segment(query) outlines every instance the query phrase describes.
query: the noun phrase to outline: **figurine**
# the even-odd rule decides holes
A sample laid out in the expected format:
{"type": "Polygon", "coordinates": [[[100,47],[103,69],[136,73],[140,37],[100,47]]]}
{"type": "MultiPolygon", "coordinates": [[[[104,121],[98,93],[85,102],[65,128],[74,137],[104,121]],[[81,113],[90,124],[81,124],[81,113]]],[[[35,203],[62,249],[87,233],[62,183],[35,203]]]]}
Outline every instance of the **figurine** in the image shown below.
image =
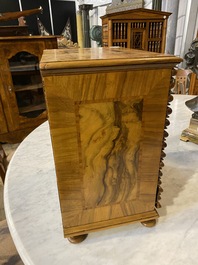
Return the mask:
{"type": "Polygon", "coordinates": [[[193,112],[192,116],[190,120],[189,127],[182,131],[182,133],[180,139],[186,142],[188,141],[192,142],[196,144],[198,144],[198,96],[196,96],[196,97],[185,102],[185,105],[193,112]]]}
{"type": "Polygon", "coordinates": [[[192,117],[193,118],[198,120],[198,96],[185,102],[185,105],[193,112],[192,117]]]}
{"type": "Polygon", "coordinates": [[[197,38],[192,42],[188,52],[185,54],[184,58],[186,61],[186,65],[188,69],[191,69],[198,77],[198,63],[197,65],[198,59],[198,38],[197,38]]]}

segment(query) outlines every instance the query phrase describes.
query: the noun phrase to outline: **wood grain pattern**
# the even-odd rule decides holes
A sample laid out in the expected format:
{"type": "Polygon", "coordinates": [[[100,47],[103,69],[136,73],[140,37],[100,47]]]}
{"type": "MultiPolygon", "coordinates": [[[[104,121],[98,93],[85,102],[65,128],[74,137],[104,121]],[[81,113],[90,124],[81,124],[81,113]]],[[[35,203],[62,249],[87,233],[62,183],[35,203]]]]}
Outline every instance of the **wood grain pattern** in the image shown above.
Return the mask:
{"type": "MultiPolygon", "coordinates": [[[[63,70],[68,73],[70,68],[73,75],[74,73],[78,74],[77,70],[78,71],[86,71],[88,68],[91,73],[98,71],[98,68],[94,71],[93,67],[102,67],[102,73],[109,67],[108,71],[111,71],[112,66],[115,67],[122,66],[119,70],[121,69],[126,71],[135,66],[144,68],[148,69],[149,68],[153,69],[156,68],[164,68],[158,65],[166,60],[166,67],[171,69],[175,61],[181,62],[181,59],[169,54],[165,54],[145,51],[132,49],[118,48],[92,48],[91,50],[84,48],[80,49],[72,49],[49,50],[45,50],[43,54],[41,63],[40,64],[40,68],[44,70],[43,72],[43,76],[51,75],[53,70],[53,75],[57,74],[60,75],[63,70]]],[[[114,72],[116,69],[114,67],[114,72]]]]}
{"type": "Polygon", "coordinates": [[[155,210],[156,196],[159,179],[159,169],[162,165],[161,160],[164,135],[164,128],[167,111],[167,106],[171,73],[172,66],[181,59],[171,56],[165,56],[153,54],[143,53],[139,57],[139,52],[123,49],[118,53],[113,49],[104,48],[99,51],[94,49],[86,49],[67,52],[68,58],[64,57],[63,52],[54,49],[49,57],[49,51],[45,51],[41,64],[41,69],[43,77],[49,118],[51,136],[57,176],[57,180],[62,216],[65,237],[70,237],[116,226],[121,224],[138,221],[146,221],[156,219],[158,215],[155,210]],[[135,69],[129,67],[135,64],[135,69]],[[120,69],[115,68],[119,65],[120,69]]]}
{"type": "Polygon", "coordinates": [[[133,192],[137,179],[137,165],[139,146],[141,131],[141,122],[142,100],[133,100],[135,101],[123,102],[112,102],[100,103],[80,104],[79,108],[80,138],[80,142],[83,156],[82,163],[82,169],[84,177],[84,188],[85,208],[91,208],[130,200],[137,195],[133,192]],[[96,190],[93,194],[92,190],[96,190]]]}

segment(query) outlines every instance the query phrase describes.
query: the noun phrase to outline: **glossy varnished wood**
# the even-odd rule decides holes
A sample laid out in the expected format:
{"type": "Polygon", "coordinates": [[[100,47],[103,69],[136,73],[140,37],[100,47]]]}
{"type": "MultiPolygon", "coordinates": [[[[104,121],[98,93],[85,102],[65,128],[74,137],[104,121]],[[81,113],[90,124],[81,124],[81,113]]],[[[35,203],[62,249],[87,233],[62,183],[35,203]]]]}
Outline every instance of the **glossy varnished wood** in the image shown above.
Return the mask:
{"type": "Polygon", "coordinates": [[[144,225],[146,227],[151,227],[155,226],[157,221],[155,220],[157,219],[154,219],[152,220],[141,222],[143,226],[144,225]]]}
{"type": "MultiPolygon", "coordinates": [[[[40,64],[41,69],[46,71],[42,73],[44,76],[48,74],[49,69],[51,74],[53,69],[53,74],[57,73],[59,74],[63,71],[68,71],[72,72],[72,68],[74,73],[77,71],[83,71],[81,72],[92,70],[89,68],[96,67],[102,67],[103,72],[107,67],[115,66],[114,70],[121,66],[120,69],[125,70],[125,68],[129,69],[129,67],[133,68],[137,65],[147,69],[150,67],[154,68],[158,68],[160,63],[164,63],[166,61],[167,67],[170,62],[170,68],[174,64],[176,57],[169,54],[162,54],[151,52],[136,50],[120,48],[94,48],[90,50],[85,48],[83,49],[74,49],[46,50],[45,51],[42,57],[42,61],[40,64]]],[[[179,62],[181,60],[178,58],[179,62]]]]}
{"type": "Polygon", "coordinates": [[[173,56],[127,49],[103,48],[95,49],[46,50],[41,60],[40,67],[43,76],[50,127],[56,170],[63,224],[65,237],[72,237],[95,231],[133,222],[143,222],[156,219],[158,215],[155,209],[155,205],[158,200],[161,190],[159,182],[160,175],[159,171],[162,164],[161,158],[164,154],[163,149],[164,130],[167,111],[171,73],[173,66],[182,60],[173,56]]]}
{"type": "Polygon", "coordinates": [[[70,243],[76,244],[80,243],[86,239],[88,235],[89,234],[84,234],[82,235],[70,237],[68,239],[70,243]]]}

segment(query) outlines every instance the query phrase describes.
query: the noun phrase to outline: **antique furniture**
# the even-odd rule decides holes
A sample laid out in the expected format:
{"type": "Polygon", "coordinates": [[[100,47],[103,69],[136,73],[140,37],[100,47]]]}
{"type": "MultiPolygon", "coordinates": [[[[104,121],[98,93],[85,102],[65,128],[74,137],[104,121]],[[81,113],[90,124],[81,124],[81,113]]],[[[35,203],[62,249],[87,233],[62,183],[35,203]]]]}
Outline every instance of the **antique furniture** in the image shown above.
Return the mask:
{"type": "Polygon", "coordinates": [[[197,96],[185,102],[186,106],[193,112],[190,120],[188,128],[184,129],[182,132],[181,136],[181,140],[186,141],[190,141],[194,143],[198,144],[198,96],[197,96]]]}
{"type": "Polygon", "coordinates": [[[42,7],[39,8],[38,8],[27,10],[14,12],[0,13],[0,36],[25,36],[29,35],[28,27],[25,22],[24,17],[25,16],[34,15],[32,14],[42,13],[42,7]],[[19,25],[12,25],[2,26],[1,23],[2,22],[16,20],[14,19],[18,19],[19,25]]]}
{"type": "Polygon", "coordinates": [[[3,37],[8,36],[25,36],[29,35],[28,28],[28,26],[0,26],[0,37],[5,36],[3,37]]]}
{"type": "Polygon", "coordinates": [[[54,165],[49,131],[48,120],[29,134],[19,146],[9,165],[4,188],[4,195],[5,207],[8,225],[20,256],[26,265],[49,265],[60,264],[85,265],[90,264],[99,265],[103,264],[114,265],[124,265],[177,264],[184,265],[189,264],[189,256],[193,265],[197,264],[198,256],[197,245],[198,227],[197,223],[198,201],[197,187],[198,183],[198,171],[197,164],[198,158],[197,145],[190,142],[186,143],[180,140],[181,128],[186,128],[192,112],[185,106],[185,101],[194,97],[187,95],[174,95],[174,100],[169,104],[173,111],[170,117],[170,125],[167,129],[168,134],[166,152],[167,156],[164,160],[162,186],[164,190],[161,202],[163,207],[159,209],[160,217],[156,226],[150,230],[139,223],[126,225],[93,233],[83,242],[77,246],[69,243],[63,236],[61,217],[54,165]]]}
{"type": "Polygon", "coordinates": [[[37,8],[21,11],[12,12],[0,13],[0,34],[1,38],[3,36],[25,36],[29,35],[28,25],[26,23],[25,17],[28,16],[40,13],[44,12],[43,11],[42,7],[38,7],[40,8],[37,8]],[[14,19],[18,19],[18,25],[11,25],[7,26],[3,25],[2,27],[1,22],[16,20],[14,19]]]}
{"type": "MultiPolygon", "coordinates": [[[[0,205],[0,243],[1,241],[0,247],[0,251],[1,255],[0,260],[3,265],[3,263],[5,264],[11,260],[14,260],[20,265],[23,265],[22,261],[21,263],[19,263],[17,261],[21,260],[17,252],[11,236],[9,230],[6,219],[4,219],[4,213],[3,209],[4,209],[3,205],[0,205]],[[3,215],[2,213],[3,210],[3,215]]],[[[0,143],[0,177],[2,181],[3,185],[4,184],[6,172],[8,164],[7,157],[4,150],[3,146],[0,143]]],[[[3,203],[3,201],[1,197],[0,199],[0,203],[3,203]]],[[[0,184],[1,186],[1,182],[0,184]]]]}
{"type": "Polygon", "coordinates": [[[173,92],[177,94],[190,94],[189,91],[190,82],[192,73],[193,72],[189,69],[178,69],[176,70],[175,81],[175,85],[173,89],[173,92]]]}
{"type": "Polygon", "coordinates": [[[43,10],[42,7],[37,8],[21,11],[12,12],[0,13],[0,36],[25,36],[29,35],[28,26],[27,24],[26,26],[25,16],[29,16],[35,14],[42,13],[43,10]],[[16,20],[14,19],[18,19],[18,25],[7,25],[2,26],[1,23],[2,22],[16,20]]]}
{"type": "Polygon", "coordinates": [[[11,12],[0,13],[0,22],[3,22],[17,19],[21,17],[27,16],[35,14],[42,13],[43,10],[42,7],[40,7],[38,8],[26,10],[21,11],[11,12]]]}
{"type": "Polygon", "coordinates": [[[0,117],[0,142],[10,142],[15,143],[20,141],[37,126],[47,119],[45,103],[43,92],[43,87],[39,69],[39,62],[44,49],[48,49],[57,48],[57,38],[53,36],[42,37],[38,36],[20,36],[16,37],[0,37],[0,117]]]}
{"type": "Polygon", "coordinates": [[[95,48],[91,49],[81,49],[45,50],[40,65],[41,72],[43,77],[52,141],[63,222],[64,234],[72,242],[79,242],[90,232],[132,222],[139,221],[149,226],[153,225],[158,215],[155,208],[160,206],[158,201],[161,191],[160,182],[164,143],[164,138],[168,134],[163,130],[169,123],[166,117],[170,111],[166,104],[171,100],[169,92],[171,73],[173,66],[181,61],[179,57],[129,49],[115,48],[95,48]]]}
{"type": "Polygon", "coordinates": [[[192,95],[198,95],[198,81],[197,74],[193,73],[192,72],[190,81],[189,94],[192,95]]]}
{"type": "Polygon", "coordinates": [[[163,53],[165,51],[166,33],[168,17],[172,14],[171,13],[140,8],[128,11],[124,11],[116,13],[106,15],[101,17],[102,21],[103,35],[103,46],[119,46],[127,48],[131,48],[150,51],[155,52],[163,53]]]}
{"type": "Polygon", "coordinates": [[[3,184],[5,180],[5,177],[8,163],[6,155],[2,145],[1,144],[0,142],[0,177],[2,181],[3,184]]]}
{"type": "Polygon", "coordinates": [[[198,35],[192,42],[188,52],[186,53],[184,57],[186,64],[186,68],[192,70],[190,85],[189,90],[189,94],[194,95],[198,95],[198,35]]]}
{"type": "Polygon", "coordinates": [[[6,219],[2,220],[0,220],[0,240],[1,244],[0,244],[1,262],[3,264],[8,264],[11,262],[9,261],[14,261],[15,264],[20,265],[24,265],[17,251],[11,236],[9,230],[6,219]]]}

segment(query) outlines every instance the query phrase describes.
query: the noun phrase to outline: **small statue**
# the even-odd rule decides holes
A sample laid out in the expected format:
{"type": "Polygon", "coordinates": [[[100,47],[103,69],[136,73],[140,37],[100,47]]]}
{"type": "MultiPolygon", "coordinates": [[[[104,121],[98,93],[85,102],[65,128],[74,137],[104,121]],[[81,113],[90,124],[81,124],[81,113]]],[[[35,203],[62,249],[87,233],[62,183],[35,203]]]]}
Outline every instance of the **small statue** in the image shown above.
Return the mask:
{"type": "Polygon", "coordinates": [[[193,112],[192,117],[193,118],[198,120],[198,96],[185,102],[185,105],[193,112]]]}
{"type": "Polygon", "coordinates": [[[20,17],[18,19],[18,25],[21,26],[27,26],[26,21],[24,16],[20,17]]]}
{"type": "Polygon", "coordinates": [[[9,21],[9,20],[13,20],[17,19],[21,17],[25,17],[31,15],[39,13],[42,13],[43,11],[42,7],[40,7],[38,8],[32,9],[21,11],[12,12],[0,13],[0,22],[9,21]]]}
{"type": "Polygon", "coordinates": [[[198,144],[198,96],[185,102],[185,104],[193,113],[190,120],[189,127],[182,131],[182,133],[180,137],[181,140],[186,142],[188,141],[192,142],[196,144],[198,144]]]}
{"type": "Polygon", "coordinates": [[[198,38],[196,38],[196,39],[192,41],[191,45],[188,52],[185,54],[184,58],[186,61],[186,68],[191,69],[197,76],[198,78],[198,38]]]}
{"type": "Polygon", "coordinates": [[[95,41],[96,41],[98,47],[101,47],[102,45],[102,26],[98,25],[93,25],[90,30],[90,38],[95,41]]]}

